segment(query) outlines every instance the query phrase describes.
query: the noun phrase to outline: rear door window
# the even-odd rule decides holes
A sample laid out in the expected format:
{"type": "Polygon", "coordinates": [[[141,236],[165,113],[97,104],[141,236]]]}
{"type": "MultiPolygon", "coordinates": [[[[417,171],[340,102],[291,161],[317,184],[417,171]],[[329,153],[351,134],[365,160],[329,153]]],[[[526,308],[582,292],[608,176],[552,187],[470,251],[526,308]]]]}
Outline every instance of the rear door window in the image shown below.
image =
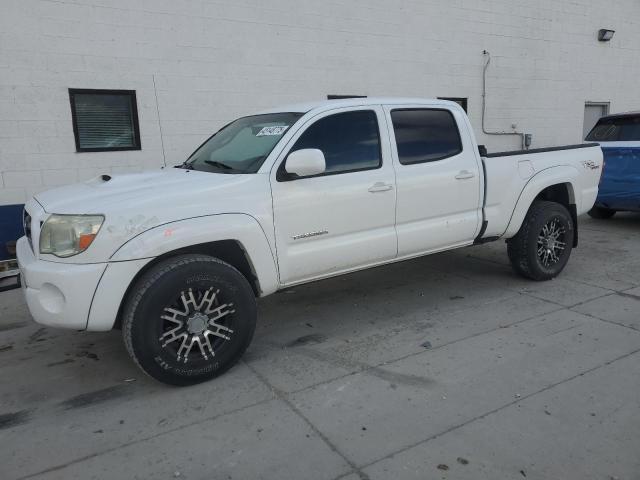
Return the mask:
{"type": "Polygon", "coordinates": [[[462,152],[462,143],[456,122],[451,112],[444,109],[393,109],[391,115],[397,147],[399,162],[404,165],[436,161],[450,157],[462,152]]]}
{"type": "Polygon", "coordinates": [[[640,141],[640,116],[623,116],[619,117],[612,117],[600,119],[595,126],[584,140],[597,142],[610,141],[640,141]]]}

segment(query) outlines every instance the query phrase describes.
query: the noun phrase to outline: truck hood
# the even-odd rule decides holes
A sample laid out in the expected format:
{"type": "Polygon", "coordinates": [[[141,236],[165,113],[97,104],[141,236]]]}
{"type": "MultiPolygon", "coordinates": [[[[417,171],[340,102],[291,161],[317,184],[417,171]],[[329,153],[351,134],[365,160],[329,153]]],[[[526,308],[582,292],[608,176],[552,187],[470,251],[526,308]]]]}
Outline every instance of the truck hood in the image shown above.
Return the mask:
{"type": "Polygon", "coordinates": [[[269,174],[222,174],[182,169],[171,168],[158,171],[118,175],[104,175],[82,183],[63,187],[37,194],[34,198],[47,213],[66,214],[100,214],[106,216],[102,229],[113,234],[118,233],[122,240],[153,227],[175,221],[202,216],[226,213],[245,213],[253,216],[253,206],[271,205],[269,174]]]}
{"type": "Polygon", "coordinates": [[[182,169],[169,168],[161,170],[134,174],[104,175],[82,183],[63,187],[37,194],[32,201],[39,203],[44,212],[32,214],[36,224],[45,220],[48,214],[101,214],[106,218],[91,248],[79,255],[63,259],[56,257],[54,261],[72,263],[92,263],[105,261],[122,245],[139,234],[152,228],[172,222],[211,215],[231,213],[247,214],[261,221],[270,215],[271,197],[268,174],[222,174],[182,169]]]}
{"type": "MultiPolygon", "coordinates": [[[[169,168],[161,170],[134,174],[104,175],[82,183],[63,187],[37,194],[26,207],[31,214],[35,225],[41,224],[51,214],[102,214],[105,218],[95,241],[87,251],[79,255],[66,258],[50,258],[54,261],[69,263],[94,263],[107,261],[118,248],[139,234],[155,227],[177,221],[217,214],[244,214],[254,217],[258,222],[267,221],[271,214],[271,192],[268,174],[222,174],[182,169],[169,168]]],[[[34,234],[39,237],[39,231],[36,226],[34,234]]]]}
{"type": "Polygon", "coordinates": [[[103,175],[82,183],[62,187],[36,194],[35,198],[48,213],[69,214],[103,214],[107,216],[111,213],[121,213],[127,211],[134,211],[138,213],[150,213],[165,212],[162,216],[166,221],[168,212],[178,211],[184,206],[189,207],[193,216],[210,214],[219,213],[224,209],[219,196],[225,191],[224,197],[229,198],[229,191],[244,192],[243,186],[257,176],[252,174],[243,175],[221,174],[182,169],[170,168],[150,172],[116,175],[103,175]],[[199,207],[206,210],[197,211],[199,207]],[[212,202],[214,194],[217,198],[212,202]]]}

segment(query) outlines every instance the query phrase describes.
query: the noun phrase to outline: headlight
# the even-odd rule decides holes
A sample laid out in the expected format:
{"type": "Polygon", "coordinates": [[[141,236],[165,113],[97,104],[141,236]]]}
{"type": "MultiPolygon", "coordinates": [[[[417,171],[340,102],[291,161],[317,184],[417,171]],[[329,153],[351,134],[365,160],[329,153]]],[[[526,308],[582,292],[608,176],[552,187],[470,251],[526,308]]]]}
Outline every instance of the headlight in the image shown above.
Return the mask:
{"type": "Polygon", "coordinates": [[[90,246],[98,232],[104,220],[104,216],[100,215],[66,215],[52,214],[45,222],[40,233],[40,253],[47,254],[52,254],[59,257],[67,257],[75,255],[85,250],[90,246]]]}

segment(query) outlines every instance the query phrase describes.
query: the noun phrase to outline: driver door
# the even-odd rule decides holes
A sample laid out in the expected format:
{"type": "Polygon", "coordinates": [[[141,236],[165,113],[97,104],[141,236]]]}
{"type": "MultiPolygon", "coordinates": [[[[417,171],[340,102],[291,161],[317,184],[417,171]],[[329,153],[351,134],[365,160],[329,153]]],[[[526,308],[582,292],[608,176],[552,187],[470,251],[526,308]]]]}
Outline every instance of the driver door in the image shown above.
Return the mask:
{"type": "Polygon", "coordinates": [[[380,106],[337,109],[322,113],[311,119],[300,128],[272,169],[271,180],[276,241],[280,280],[281,284],[288,285],[325,277],[360,268],[395,258],[397,254],[397,243],[395,227],[395,207],[396,199],[395,178],[387,136],[381,133],[380,125],[385,125],[384,114],[380,106]],[[285,171],[286,156],[295,150],[313,148],[321,150],[325,156],[326,168],[324,173],[308,177],[293,177],[285,171]]]}

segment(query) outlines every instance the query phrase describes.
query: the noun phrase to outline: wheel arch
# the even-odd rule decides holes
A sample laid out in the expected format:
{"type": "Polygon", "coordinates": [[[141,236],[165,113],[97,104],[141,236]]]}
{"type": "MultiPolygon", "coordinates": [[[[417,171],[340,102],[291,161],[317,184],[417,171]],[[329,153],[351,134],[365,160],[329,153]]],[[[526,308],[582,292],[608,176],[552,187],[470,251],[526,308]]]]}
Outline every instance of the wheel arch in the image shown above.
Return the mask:
{"type": "Polygon", "coordinates": [[[238,240],[231,239],[225,239],[187,246],[166,252],[154,258],[143,266],[130,281],[121,300],[114,325],[114,329],[120,329],[122,321],[122,311],[125,303],[132,289],[141,277],[151,269],[160,263],[170,258],[187,254],[201,254],[218,258],[234,267],[245,277],[252,289],[256,297],[261,296],[260,283],[250,259],[246,251],[238,240]]]}
{"type": "Polygon", "coordinates": [[[244,275],[256,296],[264,296],[276,291],[279,286],[276,262],[270,245],[264,232],[258,222],[252,216],[241,214],[224,214],[187,219],[158,226],[146,231],[124,244],[113,254],[108,267],[96,290],[88,318],[87,329],[103,331],[119,326],[122,308],[133,287],[141,276],[160,262],[177,255],[198,253],[216,257],[232,265],[244,275]]]}
{"type": "Polygon", "coordinates": [[[551,185],[545,188],[536,196],[534,200],[541,200],[550,201],[561,204],[567,208],[571,216],[574,228],[573,248],[578,247],[578,228],[577,211],[574,188],[572,183],[567,182],[551,185]]]}
{"type": "Polygon", "coordinates": [[[566,207],[570,213],[574,224],[575,233],[573,247],[577,246],[578,236],[577,211],[575,181],[579,173],[575,167],[567,166],[559,166],[544,170],[533,176],[524,188],[519,197],[504,235],[507,239],[516,235],[522,225],[528,211],[534,201],[539,200],[553,201],[566,207]]]}

